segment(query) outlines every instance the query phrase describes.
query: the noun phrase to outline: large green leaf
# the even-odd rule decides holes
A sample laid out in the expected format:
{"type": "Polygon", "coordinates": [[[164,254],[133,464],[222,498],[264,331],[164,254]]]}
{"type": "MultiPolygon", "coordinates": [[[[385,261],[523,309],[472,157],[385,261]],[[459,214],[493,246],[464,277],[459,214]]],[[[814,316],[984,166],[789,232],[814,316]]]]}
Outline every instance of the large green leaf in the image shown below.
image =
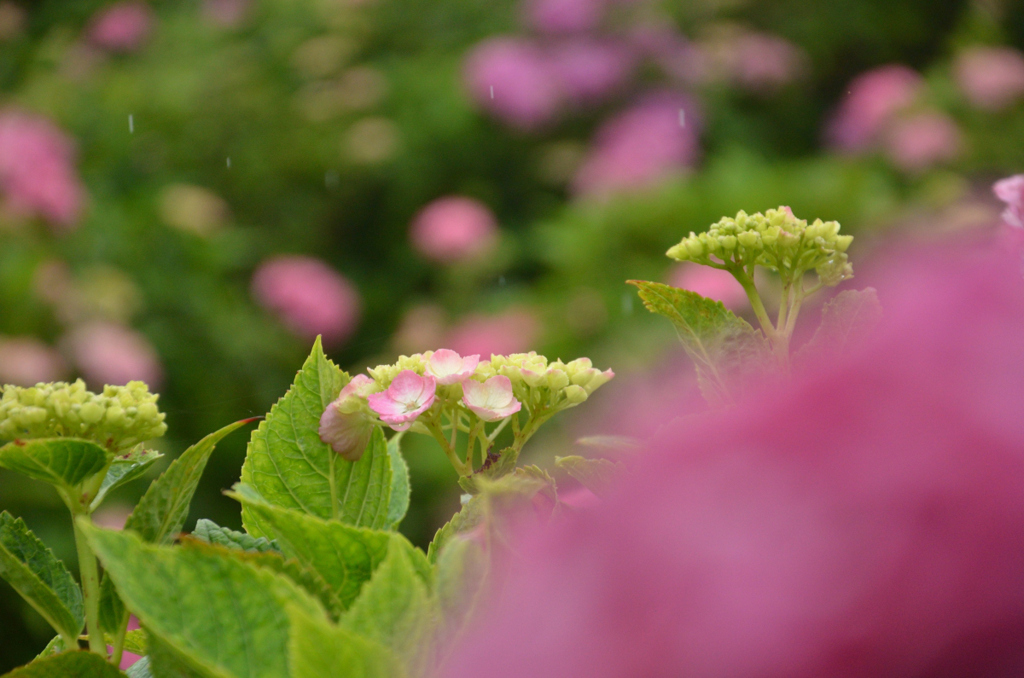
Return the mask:
{"type": "Polygon", "coordinates": [[[142,476],[163,455],[157,451],[146,449],[140,445],[127,454],[118,456],[110,466],[95,497],[92,502],[91,509],[94,510],[100,506],[109,492],[142,476]]]}
{"type": "Polygon", "coordinates": [[[429,562],[436,563],[440,553],[443,549],[457,534],[474,529],[485,519],[485,509],[486,499],[479,496],[474,496],[447,523],[437,530],[434,537],[428,547],[427,556],[429,562]]]}
{"type": "Polygon", "coordinates": [[[882,310],[875,288],[866,288],[862,290],[849,290],[841,292],[823,306],[821,323],[810,341],[799,350],[794,358],[798,364],[831,359],[837,357],[850,350],[851,346],[867,337],[882,318],[882,310]]]}
{"type": "Polygon", "coordinates": [[[146,630],[151,643],[156,639],[192,664],[192,668],[208,675],[244,678],[284,678],[287,674],[288,618],[284,608],[289,604],[298,605],[312,615],[324,615],[323,610],[315,600],[286,578],[216,551],[211,547],[198,549],[145,544],[134,533],[103,530],[80,520],[79,524],[112,580],[128,609],[135,613],[146,630]]]}
{"type": "Polygon", "coordinates": [[[65,489],[74,487],[103,470],[113,457],[112,453],[91,441],[80,439],[60,437],[22,441],[13,441],[0,448],[0,465],[28,476],[65,489]]]}
{"type": "Polygon", "coordinates": [[[343,627],[331,625],[325,620],[311,616],[296,608],[289,608],[292,630],[290,648],[291,678],[402,678],[406,675],[405,670],[392,651],[378,643],[363,637],[343,627]]]}
{"type": "Polygon", "coordinates": [[[489,569],[489,562],[486,552],[476,540],[459,536],[455,536],[438,556],[436,589],[446,636],[445,643],[449,646],[453,645],[461,634],[469,625],[473,615],[480,606],[485,594],[489,569]]]}
{"type": "Polygon", "coordinates": [[[589,459],[576,455],[571,455],[564,457],[555,456],[555,463],[557,467],[563,470],[585,487],[595,494],[600,496],[604,494],[617,475],[622,471],[623,465],[606,459],[589,459]]]}
{"type": "Polygon", "coordinates": [[[433,664],[438,616],[436,607],[423,580],[413,547],[401,535],[392,535],[387,555],[341,620],[342,626],[393,649],[403,660],[411,676],[425,675],[433,664]]]}
{"type": "Polygon", "coordinates": [[[84,610],[81,590],[64,565],[27,527],[23,521],[4,511],[0,513],[0,577],[8,581],[19,594],[36,609],[59,634],[69,640],[76,639],[84,627],[84,610]]]}
{"type": "Polygon", "coordinates": [[[268,539],[262,537],[256,538],[248,534],[222,527],[207,519],[199,519],[192,534],[193,537],[205,542],[231,548],[240,549],[244,551],[255,552],[280,551],[278,547],[268,539]]]}
{"type": "Polygon", "coordinates": [[[320,580],[331,595],[330,610],[336,617],[348,609],[372,574],[388,554],[391,533],[350,526],[336,521],[327,521],[296,510],[249,502],[245,505],[261,520],[261,525],[268,526],[284,554],[295,560],[320,580]]]}
{"type": "Polygon", "coordinates": [[[761,372],[771,361],[770,347],[765,336],[730,311],[720,302],[709,299],[690,291],[655,282],[631,280],[627,282],[639,288],[639,295],[647,309],[668,318],[673,324],[685,350],[695,363],[703,394],[711,402],[730,402],[733,398],[732,391],[739,378],[761,372]]]}
{"type": "MultiPolygon", "coordinates": [[[[251,437],[241,475],[242,482],[251,486],[271,504],[296,509],[321,518],[337,520],[359,526],[383,529],[388,527],[392,473],[386,442],[381,430],[375,430],[365,452],[357,462],[348,462],[319,439],[318,428],[321,415],[350,378],[325,356],[318,338],[310,354],[289,390],[275,405],[251,437]]],[[[248,508],[242,507],[243,525],[252,536],[273,536],[248,508]]]]}
{"type": "Polygon", "coordinates": [[[5,674],[2,678],[124,678],[124,674],[99,655],[85,651],[73,651],[62,653],[38,660],[5,674]]]}
{"type": "Polygon", "coordinates": [[[392,480],[387,522],[389,529],[395,530],[407,513],[410,504],[411,492],[408,468],[401,451],[400,445],[403,434],[400,433],[392,437],[387,446],[392,472],[392,480]]]}

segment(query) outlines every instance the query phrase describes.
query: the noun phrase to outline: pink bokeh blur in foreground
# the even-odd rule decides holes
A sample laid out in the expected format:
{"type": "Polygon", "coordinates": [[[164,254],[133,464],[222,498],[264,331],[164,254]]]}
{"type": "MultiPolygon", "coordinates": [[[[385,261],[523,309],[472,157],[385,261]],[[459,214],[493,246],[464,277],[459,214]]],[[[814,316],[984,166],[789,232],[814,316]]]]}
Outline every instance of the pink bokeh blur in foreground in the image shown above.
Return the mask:
{"type": "Polygon", "coordinates": [[[680,410],[666,405],[661,419],[667,425],[631,464],[634,470],[596,510],[577,514],[525,540],[497,610],[479,621],[447,669],[447,676],[522,677],[863,677],[1016,676],[1024,673],[1024,291],[1019,252],[962,243],[923,252],[903,253],[896,263],[864,277],[877,288],[886,316],[870,341],[845,357],[797,377],[793,383],[724,412],[671,423],[680,410]]]}

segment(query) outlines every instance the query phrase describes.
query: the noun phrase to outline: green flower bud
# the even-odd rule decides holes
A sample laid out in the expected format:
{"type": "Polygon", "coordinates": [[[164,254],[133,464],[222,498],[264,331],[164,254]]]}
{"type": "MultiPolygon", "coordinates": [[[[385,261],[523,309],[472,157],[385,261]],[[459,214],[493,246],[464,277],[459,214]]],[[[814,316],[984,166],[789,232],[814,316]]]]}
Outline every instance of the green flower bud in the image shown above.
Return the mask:
{"type": "Polygon", "coordinates": [[[568,385],[563,392],[569,405],[577,405],[587,400],[588,394],[586,390],[580,386],[576,385],[568,385]]]}
{"type": "Polygon", "coordinates": [[[758,248],[761,244],[761,235],[755,231],[745,231],[736,236],[740,244],[748,248],[758,248]]]}
{"type": "Polygon", "coordinates": [[[548,387],[553,390],[558,390],[564,388],[569,385],[570,381],[569,375],[564,370],[555,368],[549,370],[547,374],[548,382],[548,387]]]}
{"type": "Polygon", "coordinates": [[[730,252],[736,249],[737,243],[737,237],[729,235],[731,236],[723,236],[720,240],[722,247],[726,252],[730,252]]]}
{"type": "MultiPolygon", "coordinates": [[[[89,424],[95,424],[104,418],[105,412],[104,408],[98,402],[93,401],[83,404],[80,409],[79,414],[83,422],[89,424]]],[[[154,404],[154,411],[156,409],[154,404]]]]}
{"type": "Polygon", "coordinates": [[[689,255],[693,258],[701,257],[704,253],[704,248],[699,239],[692,236],[685,241],[685,246],[689,255]]]}
{"type": "Polygon", "coordinates": [[[841,253],[845,253],[849,247],[853,240],[853,236],[847,235],[835,237],[834,245],[836,250],[841,253]]]}

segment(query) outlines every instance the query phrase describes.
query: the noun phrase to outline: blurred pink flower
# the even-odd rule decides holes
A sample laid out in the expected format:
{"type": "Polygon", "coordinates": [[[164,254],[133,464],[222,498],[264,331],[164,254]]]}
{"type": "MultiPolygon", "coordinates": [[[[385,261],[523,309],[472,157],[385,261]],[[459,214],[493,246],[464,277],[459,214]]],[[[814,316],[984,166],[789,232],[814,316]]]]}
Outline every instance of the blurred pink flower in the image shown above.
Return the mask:
{"type": "Polygon", "coordinates": [[[322,442],[330,445],[334,452],[351,461],[357,461],[362,455],[369,441],[374,428],[374,421],[364,409],[362,401],[367,397],[365,390],[375,382],[366,375],[359,373],[341,391],[336,399],[327,406],[319,421],[318,434],[322,442]]]}
{"type": "Polygon", "coordinates": [[[955,82],[973,105],[986,110],[998,110],[1004,108],[1024,95],[1024,55],[1012,48],[974,47],[961,52],[958,56],[954,65],[955,82]]]}
{"type": "Polygon", "coordinates": [[[232,28],[238,26],[243,20],[251,4],[251,0],[203,0],[203,15],[209,21],[224,28],[232,28]]]}
{"type": "Polygon", "coordinates": [[[485,422],[492,422],[509,417],[521,410],[521,404],[513,395],[511,383],[508,377],[498,375],[488,379],[482,383],[471,379],[463,382],[463,403],[485,422]]]}
{"type": "Polygon", "coordinates": [[[910,68],[900,65],[887,65],[862,74],[849,84],[847,93],[828,125],[826,132],[827,139],[833,147],[846,151],[862,151],[877,141],[885,125],[901,110],[913,103],[923,84],[921,76],[910,68]]]}
{"type": "Polygon", "coordinates": [[[449,263],[476,258],[491,251],[497,243],[498,231],[494,216],[487,206],[474,199],[458,196],[450,196],[437,199],[427,205],[414,217],[410,233],[412,244],[425,257],[443,263],[449,263]]]}
{"type": "Polygon", "coordinates": [[[12,384],[22,386],[31,386],[41,382],[57,381],[66,376],[68,368],[60,353],[35,338],[27,337],[11,337],[9,338],[0,338],[0,384],[12,384]]]}
{"type": "Polygon", "coordinates": [[[526,17],[530,26],[539,31],[547,33],[571,33],[588,31],[598,24],[605,8],[606,0],[527,0],[525,6],[526,17]]]}
{"type": "Polygon", "coordinates": [[[125,0],[105,7],[94,17],[88,30],[88,38],[94,44],[109,51],[125,53],[137,50],[149,37],[154,21],[153,11],[146,3],[138,0],[125,0]]]}
{"type": "Polygon", "coordinates": [[[541,50],[532,43],[522,39],[509,37],[499,37],[486,40],[475,46],[467,58],[465,66],[465,79],[470,93],[477,104],[504,122],[524,130],[534,129],[553,119],[558,111],[561,97],[556,76],[541,50]]]}
{"type": "Polygon", "coordinates": [[[408,429],[417,417],[431,407],[435,399],[436,391],[436,380],[430,376],[421,376],[410,370],[403,370],[394,379],[386,391],[372,394],[368,396],[369,407],[380,416],[381,421],[387,424],[395,431],[403,431],[408,429]]]}
{"type": "Polygon", "coordinates": [[[438,349],[433,352],[427,363],[426,370],[429,375],[435,377],[439,385],[450,385],[463,382],[472,375],[480,361],[480,355],[460,356],[457,352],[447,349],[438,349]]]}
{"type": "Polygon", "coordinates": [[[1008,178],[1000,180],[993,185],[993,191],[998,198],[1007,204],[1007,208],[1002,214],[1002,218],[1008,225],[1024,229],[1024,174],[1019,174],[1008,178]]]}
{"type": "Polygon", "coordinates": [[[888,132],[885,142],[887,155],[900,168],[907,171],[920,171],[939,163],[954,159],[959,153],[962,147],[961,135],[954,121],[946,114],[935,112],[922,112],[896,121],[888,132]]]}
{"type": "Polygon", "coordinates": [[[733,75],[740,84],[752,90],[769,90],[793,81],[800,73],[803,63],[803,54],[796,46],[786,40],[772,34],[753,32],[744,32],[736,38],[732,47],[734,51],[733,75]]]}
{"type": "Polygon", "coordinates": [[[576,38],[557,43],[550,48],[548,57],[564,94],[569,100],[579,103],[589,103],[601,100],[623,84],[629,76],[633,66],[633,58],[628,49],[622,45],[585,38],[576,38]]]}
{"type": "Polygon", "coordinates": [[[597,131],[593,147],[573,181],[573,189],[578,194],[604,194],[620,190],[642,188],[655,183],[670,173],[695,162],[699,151],[695,103],[681,94],[667,92],[649,95],[633,106],[605,122],[597,131]]]}
{"type": "MultiPolygon", "coordinates": [[[[445,676],[623,678],[635,676],[842,678],[999,678],[1024,674],[1024,401],[1024,294],[1018,258],[959,242],[949,249],[901,256],[873,280],[887,312],[874,337],[839,359],[736,408],[666,425],[643,455],[630,458],[631,470],[595,509],[576,513],[520,544],[499,605],[475,623],[445,676]]],[[[678,405],[662,408],[662,423],[680,415],[678,405]]]]}
{"type": "Polygon", "coordinates": [[[11,210],[31,216],[40,215],[56,226],[71,229],[76,226],[84,203],[84,189],[74,169],[74,144],[66,134],[44,118],[11,109],[0,111],[0,189],[4,194],[11,210]]]}
{"type": "Polygon", "coordinates": [[[443,343],[461,355],[474,354],[485,356],[523,352],[530,349],[538,337],[540,329],[538,321],[532,312],[524,308],[514,308],[497,315],[489,316],[478,314],[468,315],[449,331],[448,337],[443,343]]]}
{"type": "Polygon", "coordinates": [[[252,276],[252,294],[261,305],[277,314],[285,325],[296,335],[309,339],[321,334],[326,345],[337,344],[349,337],[357,326],[360,312],[360,299],[355,287],[345,278],[319,259],[295,255],[281,255],[264,261],[252,276]]]}
{"type": "Polygon", "coordinates": [[[735,311],[745,309],[749,304],[749,300],[743,288],[733,275],[725,271],[691,263],[682,263],[672,267],[670,271],[668,283],[672,286],[692,291],[702,296],[722,302],[725,306],[735,311]]]}
{"type": "Polygon", "coordinates": [[[108,384],[123,385],[132,380],[142,380],[156,390],[162,382],[163,373],[158,354],[148,340],[138,332],[114,323],[94,322],[75,327],[66,337],[64,341],[67,351],[89,385],[96,387],[108,384]]]}
{"type": "Polygon", "coordinates": [[[432,304],[419,304],[407,310],[402,317],[401,321],[392,338],[393,349],[400,354],[407,354],[423,352],[443,343],[445,329],[446,315],[444,309],[432,304]]]}

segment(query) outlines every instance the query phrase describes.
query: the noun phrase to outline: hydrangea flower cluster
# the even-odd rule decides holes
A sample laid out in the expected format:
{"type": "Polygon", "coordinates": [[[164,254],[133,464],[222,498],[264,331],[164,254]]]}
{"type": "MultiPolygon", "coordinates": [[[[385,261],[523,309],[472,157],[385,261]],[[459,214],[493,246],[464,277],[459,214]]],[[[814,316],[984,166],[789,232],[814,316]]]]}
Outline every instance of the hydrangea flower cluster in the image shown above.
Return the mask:
{"type": "Polygon", "coordinates": [[[158,395],[150,393],[146,383],[134,380],[125,386],[105,386],[101,395],[87,390],[84,382],[80,379],[70,384],[64,382],[40,383],[33,387],[3,386],[0,401],[0,440],[45,438],[65,436],[89,439],[115,452],[129,448],[139,443],[162,436],[166,432],[165,414],[160,412],[157,406],[158,395]]]}
{"type": "Polygon", "coordinates": [[[581,358],[567,363],[552,361],[534,352],[508,355],[492,355],[490,360],[481,360],[479,355],[462,356],[448,349],[400,357],[394,364],[379,366],[353,378],[324,412],[320,421],[319,433],[322,440],[347,459],[354,460],[361,456],[375,426],[387,426],[396,431],[411,431],[432,436],[441,446],[460,475],[467,476],[474,472],[475,447],[478,443],[484,460],[498,435],[510,422],[514,436],[513,448],[517,452],[542,423],[558,412],[581,404],[599,387],[614,377],[613,371],[595,369],[589,359],[581,358]],[[456,451],[460,431],[468,436],[466,458],[460,458],[456,451]],[[520,411],[526,414],[526,421],[521,423],[520,411]],[[487,424],[496,424],[489,432],[487,424]]]}

